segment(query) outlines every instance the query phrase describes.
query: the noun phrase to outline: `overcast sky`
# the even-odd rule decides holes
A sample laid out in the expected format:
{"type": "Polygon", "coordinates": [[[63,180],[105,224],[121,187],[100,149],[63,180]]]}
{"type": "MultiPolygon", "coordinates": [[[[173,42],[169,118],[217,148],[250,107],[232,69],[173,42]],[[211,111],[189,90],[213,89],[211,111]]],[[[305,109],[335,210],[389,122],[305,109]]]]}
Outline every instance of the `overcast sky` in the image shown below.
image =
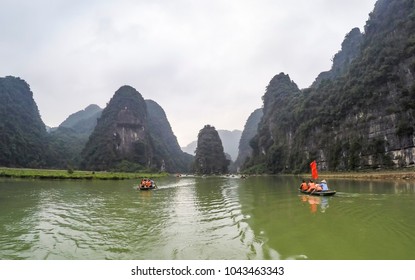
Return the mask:
{"type": "Polygon", "coordinates": [[[262,106],[261,98],[271,78],[281,72],[286,73],[301,88],[309,87],[319,73],[331,69],[331,59],[340,49],[345,35],[356,26],[362,30],[376,1],[372,0],[138,0],[90,0],[0,0],[0,76],[16,76],[25,80],[30,86],[42,118],[47,126],[57,126],[71,114],[84,108],[90,104],[96,104],[104,108],[117,89],[123,85],[130,85],[142,94],[145,99],[152,99],[163,107],[180,145],[184,146],[196,139],[199,131],[206,124],[214,125],[217,129],[242,130],[249,115],[256,109],[262,106]]]}

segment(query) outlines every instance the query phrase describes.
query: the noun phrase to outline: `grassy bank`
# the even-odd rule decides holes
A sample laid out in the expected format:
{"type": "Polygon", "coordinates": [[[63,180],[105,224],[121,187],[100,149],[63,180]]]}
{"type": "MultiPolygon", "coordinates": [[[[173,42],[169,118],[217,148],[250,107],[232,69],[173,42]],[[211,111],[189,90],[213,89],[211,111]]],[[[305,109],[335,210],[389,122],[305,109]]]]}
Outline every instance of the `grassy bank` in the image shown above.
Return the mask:
{"type": "Polygon", "coordinates": [[[138,179],[143,177],[152,178],[157,178],[167,176],[167,173],[124,173],[120,172],[76,171],[76,170],[69,172],[66,170],[35,169],[15,168],[0,168],[0,177],[19,178],[49,179],[84,179],[111,180],[138,179]]]}

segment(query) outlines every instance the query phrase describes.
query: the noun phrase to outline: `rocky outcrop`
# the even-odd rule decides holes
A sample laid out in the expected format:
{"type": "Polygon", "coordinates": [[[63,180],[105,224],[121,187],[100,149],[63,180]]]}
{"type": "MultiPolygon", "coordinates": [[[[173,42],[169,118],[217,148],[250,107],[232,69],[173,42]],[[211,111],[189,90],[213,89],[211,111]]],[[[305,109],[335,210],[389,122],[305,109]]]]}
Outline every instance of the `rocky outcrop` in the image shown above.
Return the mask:
{"type": "MultiPolygon", "coordinates": [[[[230,156],[230,160],[236,160],[236,159],[238,155],[238,146],[242,133],[242,131],[236,129],[231,131],[229,130],[225,130],[219,129],[217,131],[222,142],[225,153],[229,155],[230,156]]],[[[186,146],[181,148],[184,152],[195,155],[195,153],[197,145],[197,141],[193,141],[186,146]]]]}
{"type": "Polygon", "coordinates": [[[194,169],[195,173],[200,174],[224,174],[228,172],[229,159],[227,160],[224,152],[222,143],[218,133],[214,127],[209,125],[205,125],[203,129],[201,129],[198,135],[198,141],[196,150],[196,154],[194,164],[194,169]]]}
{"type": "Polygon", "coordinates": [[[105,109],[103,110],[100,118],[83,151],[83,162],[82,167],[86,169],[101,170],[117,169],[121,165],[137,165],[136,168],[147,168],[151,167],[153,153],[147,127],[147,111],[145,102],[140,93],[130,86],[124,86],[117,90],[105,109]]]}

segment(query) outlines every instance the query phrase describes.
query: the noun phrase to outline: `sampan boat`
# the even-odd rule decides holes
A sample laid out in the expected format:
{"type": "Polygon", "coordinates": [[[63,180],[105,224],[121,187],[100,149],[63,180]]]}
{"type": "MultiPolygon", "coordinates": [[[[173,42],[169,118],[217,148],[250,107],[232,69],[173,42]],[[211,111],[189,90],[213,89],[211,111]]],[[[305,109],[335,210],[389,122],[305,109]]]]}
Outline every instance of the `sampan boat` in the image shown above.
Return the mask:
{"type": "Polygon", "coordinates": [[[332,196],[336,194],[336,191],[335,190],[319,191],[309,192],[301,190],[299,191],[302,193],[311,195],[320,196],[332,196]]]}

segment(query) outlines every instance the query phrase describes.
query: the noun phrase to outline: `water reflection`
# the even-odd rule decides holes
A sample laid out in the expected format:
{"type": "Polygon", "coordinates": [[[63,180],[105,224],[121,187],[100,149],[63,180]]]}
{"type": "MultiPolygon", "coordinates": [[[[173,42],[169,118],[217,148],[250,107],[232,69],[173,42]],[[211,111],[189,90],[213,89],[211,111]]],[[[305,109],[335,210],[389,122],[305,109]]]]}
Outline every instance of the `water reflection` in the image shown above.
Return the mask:
{"type": "Polygon", "coordinates": [[[321,213],[325,213],[327,208],[329,207],[329,198],[324,196],[320,197],[321,196],[301,195],[300,198],[301,202],[302,202],[309,205],[309,208],[310,212],[314,214],[318,212],[318,209],[321,213]]]}
{"type": "Polygon", "coordinates": [[[158,180],[159,189],[152,191],[137,191],[133,186],[137,182],[123,181],[112,182],[80,181],[44,181],[36,180],[0,182],[0,259],[415,259],[415,183],[403,181],[380,182],[376,181],[330,180],[330,185],[338,191],[334,197],[301,195],[298,191],[298,178],[286,176],[259,177],[241,178],[165,178],[158,180]],[[316,237],[310,243],[310,236],[316,237]]]}

